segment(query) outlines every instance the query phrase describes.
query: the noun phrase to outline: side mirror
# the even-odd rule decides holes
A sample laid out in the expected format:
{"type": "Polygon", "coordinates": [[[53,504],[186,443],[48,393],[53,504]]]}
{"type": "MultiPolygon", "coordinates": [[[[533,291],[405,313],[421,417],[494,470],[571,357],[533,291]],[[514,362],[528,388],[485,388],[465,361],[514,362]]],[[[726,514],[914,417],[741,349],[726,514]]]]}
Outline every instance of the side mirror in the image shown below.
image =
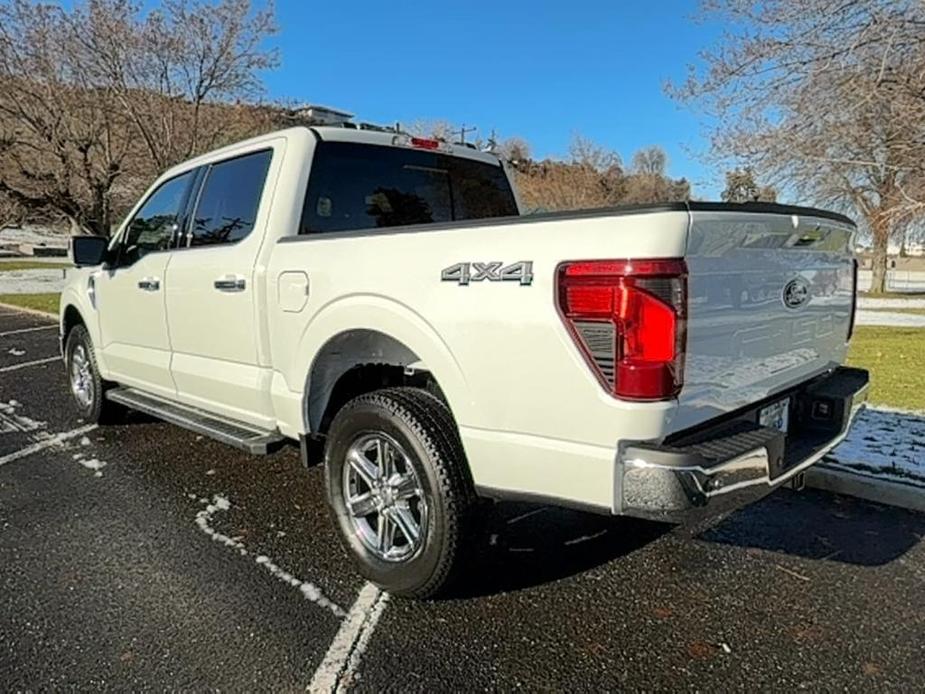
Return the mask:
{"type": "Polygon", "coordinates": [[[107,259],[107,251],[110,240],[106,237],[100,236],[75,236],[71,238],[71,253],[74,264],[78,267],[101,265],[107,259]]]}

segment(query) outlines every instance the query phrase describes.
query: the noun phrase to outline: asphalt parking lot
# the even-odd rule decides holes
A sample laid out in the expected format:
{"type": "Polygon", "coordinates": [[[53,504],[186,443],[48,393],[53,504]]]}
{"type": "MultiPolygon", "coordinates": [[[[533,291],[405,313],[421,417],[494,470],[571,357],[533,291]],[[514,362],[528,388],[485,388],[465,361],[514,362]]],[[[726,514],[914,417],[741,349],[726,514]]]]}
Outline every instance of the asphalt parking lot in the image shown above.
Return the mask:
{"type": "Polygon", "coordinates": [[[819,492],[780,492],[692,538],[658,525],[518,503],[488,508],[463,587],[452,598],[424,603],[386,598],[356,577],[327,520],[321,469],[302,470],[295,447],[259,459],[174,427],[137,416],[123,425],[88,430],[73,414],[64,374],[57,356],[56,329],[45,319],[0,308],[0,681],[5,691],[60,689],[156,689],[424,691],[467,690],[590,690],[920,689],[925,678],[925,516],[819,492]]]}

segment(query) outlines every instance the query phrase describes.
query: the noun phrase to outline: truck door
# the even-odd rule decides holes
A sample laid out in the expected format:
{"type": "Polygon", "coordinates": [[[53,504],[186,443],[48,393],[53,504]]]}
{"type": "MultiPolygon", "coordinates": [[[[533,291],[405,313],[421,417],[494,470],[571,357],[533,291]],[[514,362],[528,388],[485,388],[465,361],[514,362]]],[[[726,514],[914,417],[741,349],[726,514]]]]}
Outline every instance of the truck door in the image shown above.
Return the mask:
{"type": "Polygon", "coordinates": [[[95,289],[102,340],[102,349],[113,380],[169,397],[175,396],[175,387],[170,372],[171,347],[168,336],[165,303],[165,277],[173,246],[191,190],[195,171],[190,171],[165,181],[150,194],[127,225],[117,246],[115,260],[96,278],[95,289]]]}
{"type": "Polygon", "coordinates": [[[255,264],[263,237],[261,219],[266,217],[269,205],[263,194],[273,153],[272,149],[264,147],[207,165],[183,245],[171,260],[166,293],[167,313],[172,349],[171,372],[175,381],[179,400],[234,419],[264,426],[269,422],[269,370],[260,367],[259,348],[258,289],[255,285],[255,264]]]}

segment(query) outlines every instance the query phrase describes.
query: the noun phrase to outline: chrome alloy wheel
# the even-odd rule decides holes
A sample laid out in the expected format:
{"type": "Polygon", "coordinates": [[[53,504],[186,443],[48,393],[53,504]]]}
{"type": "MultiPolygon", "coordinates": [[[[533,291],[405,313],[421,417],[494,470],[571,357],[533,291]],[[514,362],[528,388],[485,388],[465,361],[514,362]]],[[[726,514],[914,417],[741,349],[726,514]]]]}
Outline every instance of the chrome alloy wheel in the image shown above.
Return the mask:
{"type": "Polygon", "coordinates": [[[343,489],[344,501],[353,530],[366,548],[381,560],[395,562],[406,560],[415,555],[422,545],[427,531],[428,511],[423,489],[409,457],[400,444],[383,432],[360,434],[348,448],[344,469],[343,489]]]}
{"type": "Polygon", "coordinates": [[[71,354],[69,372],[71,389],[79,404],[83,407],[88,407],[92,405],[94,397],[94,383],[88,354],[86,348],[83,344],[77,344],[71,354]]]}

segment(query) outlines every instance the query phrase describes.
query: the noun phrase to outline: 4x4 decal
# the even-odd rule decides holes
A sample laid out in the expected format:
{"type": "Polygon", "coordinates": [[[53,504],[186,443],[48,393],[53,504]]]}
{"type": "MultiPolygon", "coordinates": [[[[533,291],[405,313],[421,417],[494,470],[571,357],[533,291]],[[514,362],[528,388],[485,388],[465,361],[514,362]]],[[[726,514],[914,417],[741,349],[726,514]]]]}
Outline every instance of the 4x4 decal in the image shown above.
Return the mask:
{"type": "Polygon", "coordinates": [[[485,262],[458,263],[441,270],[441,281],[457,282],[460,286],[465,286],[471,283],[485,280],[492,281],[514,281],[525,287],[533,283],[532,261],[521,261],[505,266],[500,261],[485,262]]]}

